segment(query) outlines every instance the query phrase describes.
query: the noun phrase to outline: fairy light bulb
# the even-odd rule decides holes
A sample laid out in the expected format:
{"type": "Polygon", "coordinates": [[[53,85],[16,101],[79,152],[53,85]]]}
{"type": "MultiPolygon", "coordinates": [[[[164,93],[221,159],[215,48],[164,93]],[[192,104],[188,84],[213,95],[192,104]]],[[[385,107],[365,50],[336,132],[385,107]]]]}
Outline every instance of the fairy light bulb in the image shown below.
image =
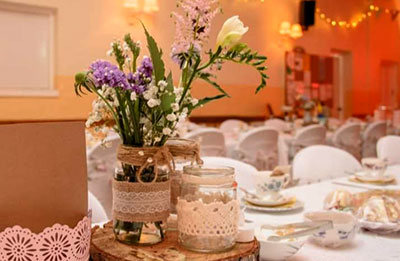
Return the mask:
{"type": "Polygon", "coordinates": [[[336,26],[337,24],[337,22],[336,21],[332,21],[331,24],[332,26],[336,26]]]}

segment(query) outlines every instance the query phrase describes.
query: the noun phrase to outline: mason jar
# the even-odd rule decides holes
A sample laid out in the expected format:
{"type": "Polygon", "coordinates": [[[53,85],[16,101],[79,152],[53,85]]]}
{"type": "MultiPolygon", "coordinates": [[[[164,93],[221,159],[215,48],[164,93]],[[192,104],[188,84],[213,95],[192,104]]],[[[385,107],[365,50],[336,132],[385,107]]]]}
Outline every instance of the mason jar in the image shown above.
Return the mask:
{"type": "Polygon", "coordinates": [[[186,166],[183,169],[181,189],[177,204],[178,224],[178,241],[184,247],[192,251],[201,252],[222,252],[231,249],[235,244],[235,240],[238,228],[238,218],[239,204],[237,200],[237,185],[235,181],[234,169],[229,167],[186,166]]]}

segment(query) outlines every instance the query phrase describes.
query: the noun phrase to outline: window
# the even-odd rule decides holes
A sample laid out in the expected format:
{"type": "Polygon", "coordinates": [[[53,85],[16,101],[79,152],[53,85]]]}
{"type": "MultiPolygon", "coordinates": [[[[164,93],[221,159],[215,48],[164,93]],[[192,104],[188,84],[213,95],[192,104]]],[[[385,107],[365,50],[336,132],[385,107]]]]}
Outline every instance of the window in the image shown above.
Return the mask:
{"type": "Polygon", "coordinates": [[[55,89],[54,82],[55,73],[54,64],[54,41],[55,9],[50,8],[0,2],[0,97],[9,96],[57,96],[59,92],[55,89]]]}

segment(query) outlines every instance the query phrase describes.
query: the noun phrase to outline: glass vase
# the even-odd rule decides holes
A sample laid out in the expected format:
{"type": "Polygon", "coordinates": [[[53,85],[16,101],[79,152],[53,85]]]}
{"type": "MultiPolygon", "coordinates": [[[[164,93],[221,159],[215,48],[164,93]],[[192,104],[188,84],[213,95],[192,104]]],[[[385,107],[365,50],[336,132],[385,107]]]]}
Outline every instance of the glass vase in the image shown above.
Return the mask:
{"type": "MultiPolygon", "coordinates": [[[[116,239],[120,242],[132,245],[152,245],[163,241],[166,235],[167,226],[166,221],[144,222],[132,222],[124,221],[114,217],[113,222],[113,229],[116,239]]],[[[123,164],[122,165],[122,169],[116,169],[114,177],[115,181],[137,182],[136,173],[139,169],[139,167],[123,164]]],[[[169,180],[169,169],[165,166],[158,167],[158,176],[156,182],[164,182],[169,180]]],[[[141,176],[143,182],[150,182],[155,178],[154,167],[148,167],[142,172],[141,176]]]]}
{"type": "Polygon", "coordinates": [[[234,169],[227,167],[211,167],[185,166],[183,172],[180,197],[178,199],[177,209],[178,215],[178,241],[183,247],[196,252],[213,253],[227,251],[234,247],[238,226],[238,218],[239,204],[237,198],[236,183],[234,179],[234,169]]]}

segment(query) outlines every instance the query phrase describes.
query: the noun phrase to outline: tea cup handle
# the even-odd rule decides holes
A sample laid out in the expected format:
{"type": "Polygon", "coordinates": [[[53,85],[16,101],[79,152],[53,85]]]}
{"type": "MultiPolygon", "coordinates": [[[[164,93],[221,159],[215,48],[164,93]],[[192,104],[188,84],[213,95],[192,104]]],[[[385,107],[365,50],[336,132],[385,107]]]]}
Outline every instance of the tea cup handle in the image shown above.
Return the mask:
{"type": "Polygon", "coordinates": [[[291,180],[290,175],[289,174],[285,174],[284,177],[285,177],[284,180],[283,188],[285,188],[290,184],[291,180]]]}

